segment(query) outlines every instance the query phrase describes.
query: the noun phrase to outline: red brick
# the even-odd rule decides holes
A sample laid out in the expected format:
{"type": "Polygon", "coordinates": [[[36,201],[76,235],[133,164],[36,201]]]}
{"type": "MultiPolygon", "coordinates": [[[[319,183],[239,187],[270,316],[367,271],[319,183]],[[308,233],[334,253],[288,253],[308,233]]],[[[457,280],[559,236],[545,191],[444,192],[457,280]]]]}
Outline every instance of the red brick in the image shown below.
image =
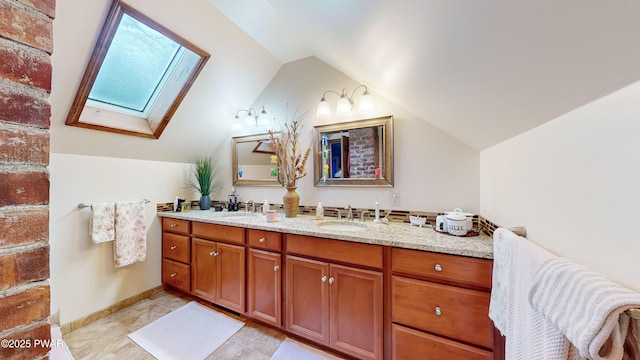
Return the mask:
{"type": "Polygon", "coordinates": [[[53,48],[52,25],[52,20],[33,11],[13,5],[4,1],[0,1],[0,36],[22,43],[47,52],[52,53],[53,48]]]}
{"type": "Polygon", "coordinates": [[[51,87],[52,67],[49,55],[44,52],[0,38],[0,77],[1,77],[23,84],[43,89],[50,93],[51,87]]]}
{"type": "Polygon", "coordinates": [[[55,0],[18,0],[21,2],[29,6],[30,6],[46,15],[51,18],[55,18],[55,0]]]}
{"type": "Polygon", "coordinates": [[[48,165],[49,159],[49,147],[50,149],[49,134],[47,131],[24,128],[25,129],[4,129],[0,128],[0,163],[5,163],[22,164],[26,163],[42,165],[48,165]]]}
{"type": "Polygon", "coordinates": [[[47,322],[35,323],[32,327],[7,335],[0,334],[0,339],[17,340],[26,345],[27,343],[31,345],[30,347],[16,348],[4,348],[0,347],[0,359],[25,360],[31,360],[40,357],[45,354],[51,349],[50,337],[50,326],[47,322]]]}
{"type": "Polygon", "coordinates": [[[16,294],[0,298],[0,325],[0,332],[47,318],[50,312],[50,291],[49,286],[38,286],[40,287],[31,288],[16,294]]]}
{"type": "Polygon", "coordinates": [[[12,287],[30,282],[47,279],[49,276],[49,246],[42,247],[22,252],[11,253],[4,255],[0,255],[0,291],[5,290],[12,287]]]}
{"type": "Polygon", "coordinates": [[[48,93],[4,80],[0,79],[0,121],[4,121],[19,124],[36,126],[42,128],[50,128],[51,109],[48,100],[48,93]]]}
{"type": "Polygon", "coordinates": [[[0,248],[48,241],[49,233],[49,211],[45,208],[40,209],[12,210],[0,211],[0,248]]]}
{"type": "Polygon", "coordinates": [[[20,173],[10,172],[0,172],[0,206],[17,205],[25,205],[48,204],[49,198],[49,183],[48,174],[43,172],[26,172],[20,173]]]}

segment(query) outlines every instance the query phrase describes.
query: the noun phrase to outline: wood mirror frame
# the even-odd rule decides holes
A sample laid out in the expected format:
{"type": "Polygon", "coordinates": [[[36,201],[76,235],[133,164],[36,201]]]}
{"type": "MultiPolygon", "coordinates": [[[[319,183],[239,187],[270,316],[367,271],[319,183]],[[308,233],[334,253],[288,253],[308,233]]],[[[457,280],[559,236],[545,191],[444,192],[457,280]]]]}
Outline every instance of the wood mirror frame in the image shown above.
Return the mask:
{"type": "Polygon", "coordinates": [[[270,139],[268,134],[263,134],[259,135],[240,136],[232,138],[232,163],[233,185],[275,185],[280,186],[276,177],[271,177],[271,168],[275,168],[276,164],[271,164],[271,156],[276,154],[272,149],[270,143],[270,139]]]}
{"type": "Polygon", "coordinates": [[[393,187],[393,116],[386,116],[377,118],[353,121],[314,127],[314,149],[313,153],[314,165],[314,186],[352,186],[375,187],[393,187]],[[335,173],[343,171],[344,165],[337,170],[332,166],[334,154],[340,163],[347,163],[347,177],[334,177],[335,173]],[[356,135],[369,140],[366,150],[353,142],[356,135]],[[334,142],[339,143],[339,149],[332,151],[330,137],[341,137],[334,142]],[[366,168],[358,168],[364,163],[358,156],[370,156],[366,168]],[[326,164],[328,168],[328,177],[324,179],[323,168],[326,164]],[[323,136],[327,136],[327,143],[323,146],[323,136]],[[348,137],[353,146],[346,144],[346,137],[348,137]],[[354,154],[354,148],[359,148],[360,154],[354,154]],[[375,176],[375,172],[380,172],[379,176],[375,176]]]}
{"type": "MultiPolygon", "coordinates": [[[[185,96],[210,56],[208,53],[127,5],[118,0],[114,0],[108,14],[72,105],[65,123],[67,125],[148,138],[158,139],[162,133],[185,96]],[[124,14],[128,15],[172,40],[199,58],[188,73],[177,76],[183,76],[178,80],[183,84],[175,87],[174,93],[164,100],[159,113],[152,119],[146,119],[141,117],[129,116],[123,121],[111,119],[107,122],[103,120],[90,120],[81,118],[91,90],[124,14]]],[[[101,112],[101,108],[93,111],[95,113],[101,112]]]]}

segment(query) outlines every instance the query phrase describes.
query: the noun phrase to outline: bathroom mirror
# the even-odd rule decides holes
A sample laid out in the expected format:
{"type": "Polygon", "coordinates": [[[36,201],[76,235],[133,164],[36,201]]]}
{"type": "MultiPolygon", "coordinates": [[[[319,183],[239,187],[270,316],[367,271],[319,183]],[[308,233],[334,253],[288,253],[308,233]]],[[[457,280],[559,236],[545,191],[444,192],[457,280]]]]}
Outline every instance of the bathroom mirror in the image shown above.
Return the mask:
{"type": "Polygon", "coordinates": [[[315,186],[352,186],[393,187],[393,116],[384,117],[318,126],[314,126],[314,180],[315,186]]]}
{"type": "Polygon", "coordinates": [[[127,5],[118,0],[114,0],[88,64],[66,121],[67,125],[129,135],[158,139],[210,56],[208,53],[127,5]]]}
{"type": "Polygon", "coordinates": [[[261,135],[241,136],[232,138],[233,185],[280,185],[277,180],[277,173],[274,169],[276,168],[274,161],[275,152],[273,151],[268,134],[261,135]]]}

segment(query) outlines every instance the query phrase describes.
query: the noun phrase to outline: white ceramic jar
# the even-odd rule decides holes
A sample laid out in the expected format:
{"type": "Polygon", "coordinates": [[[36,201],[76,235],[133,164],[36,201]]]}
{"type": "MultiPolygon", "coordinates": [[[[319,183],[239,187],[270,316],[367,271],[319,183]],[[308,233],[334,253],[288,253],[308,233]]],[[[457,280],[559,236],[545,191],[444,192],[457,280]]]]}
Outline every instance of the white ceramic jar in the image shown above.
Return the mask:
{"type": "Polygon", "coordinates": [[[453,211],[447,214],[446,217],[447,230],[450,234],[458,236],[462,236],[466,235],[469,230],[470,230],[468,224],[467,218],[460,208],[458,208],[453,211]]]}

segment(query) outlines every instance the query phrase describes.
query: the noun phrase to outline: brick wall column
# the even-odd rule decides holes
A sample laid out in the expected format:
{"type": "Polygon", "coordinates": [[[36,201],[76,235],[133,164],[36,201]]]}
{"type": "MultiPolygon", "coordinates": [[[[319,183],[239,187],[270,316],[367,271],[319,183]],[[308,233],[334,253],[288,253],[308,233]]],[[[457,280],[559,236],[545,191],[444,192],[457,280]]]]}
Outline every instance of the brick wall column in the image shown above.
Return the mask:
{"type": "Polygon", "coordinates": [[[375,178],[375,168],[380,167],[379,140],[378,131],[376,127],[369,127],[349,130],[349,147],[350,163],[349,174],[351,178],[375,178]]]}
{"type": "Polygon", "coordinates": [[[0,0],[0,359],[33,359],[48,358],[50,334],[48,318],[50,313],[49,264],[49,179],[47,167],[49,163],[49,143],[50,107],[48,100],[51,89],[51,55],[53,48],[52,22],[55,15],[55,0],[0,0]]]}

